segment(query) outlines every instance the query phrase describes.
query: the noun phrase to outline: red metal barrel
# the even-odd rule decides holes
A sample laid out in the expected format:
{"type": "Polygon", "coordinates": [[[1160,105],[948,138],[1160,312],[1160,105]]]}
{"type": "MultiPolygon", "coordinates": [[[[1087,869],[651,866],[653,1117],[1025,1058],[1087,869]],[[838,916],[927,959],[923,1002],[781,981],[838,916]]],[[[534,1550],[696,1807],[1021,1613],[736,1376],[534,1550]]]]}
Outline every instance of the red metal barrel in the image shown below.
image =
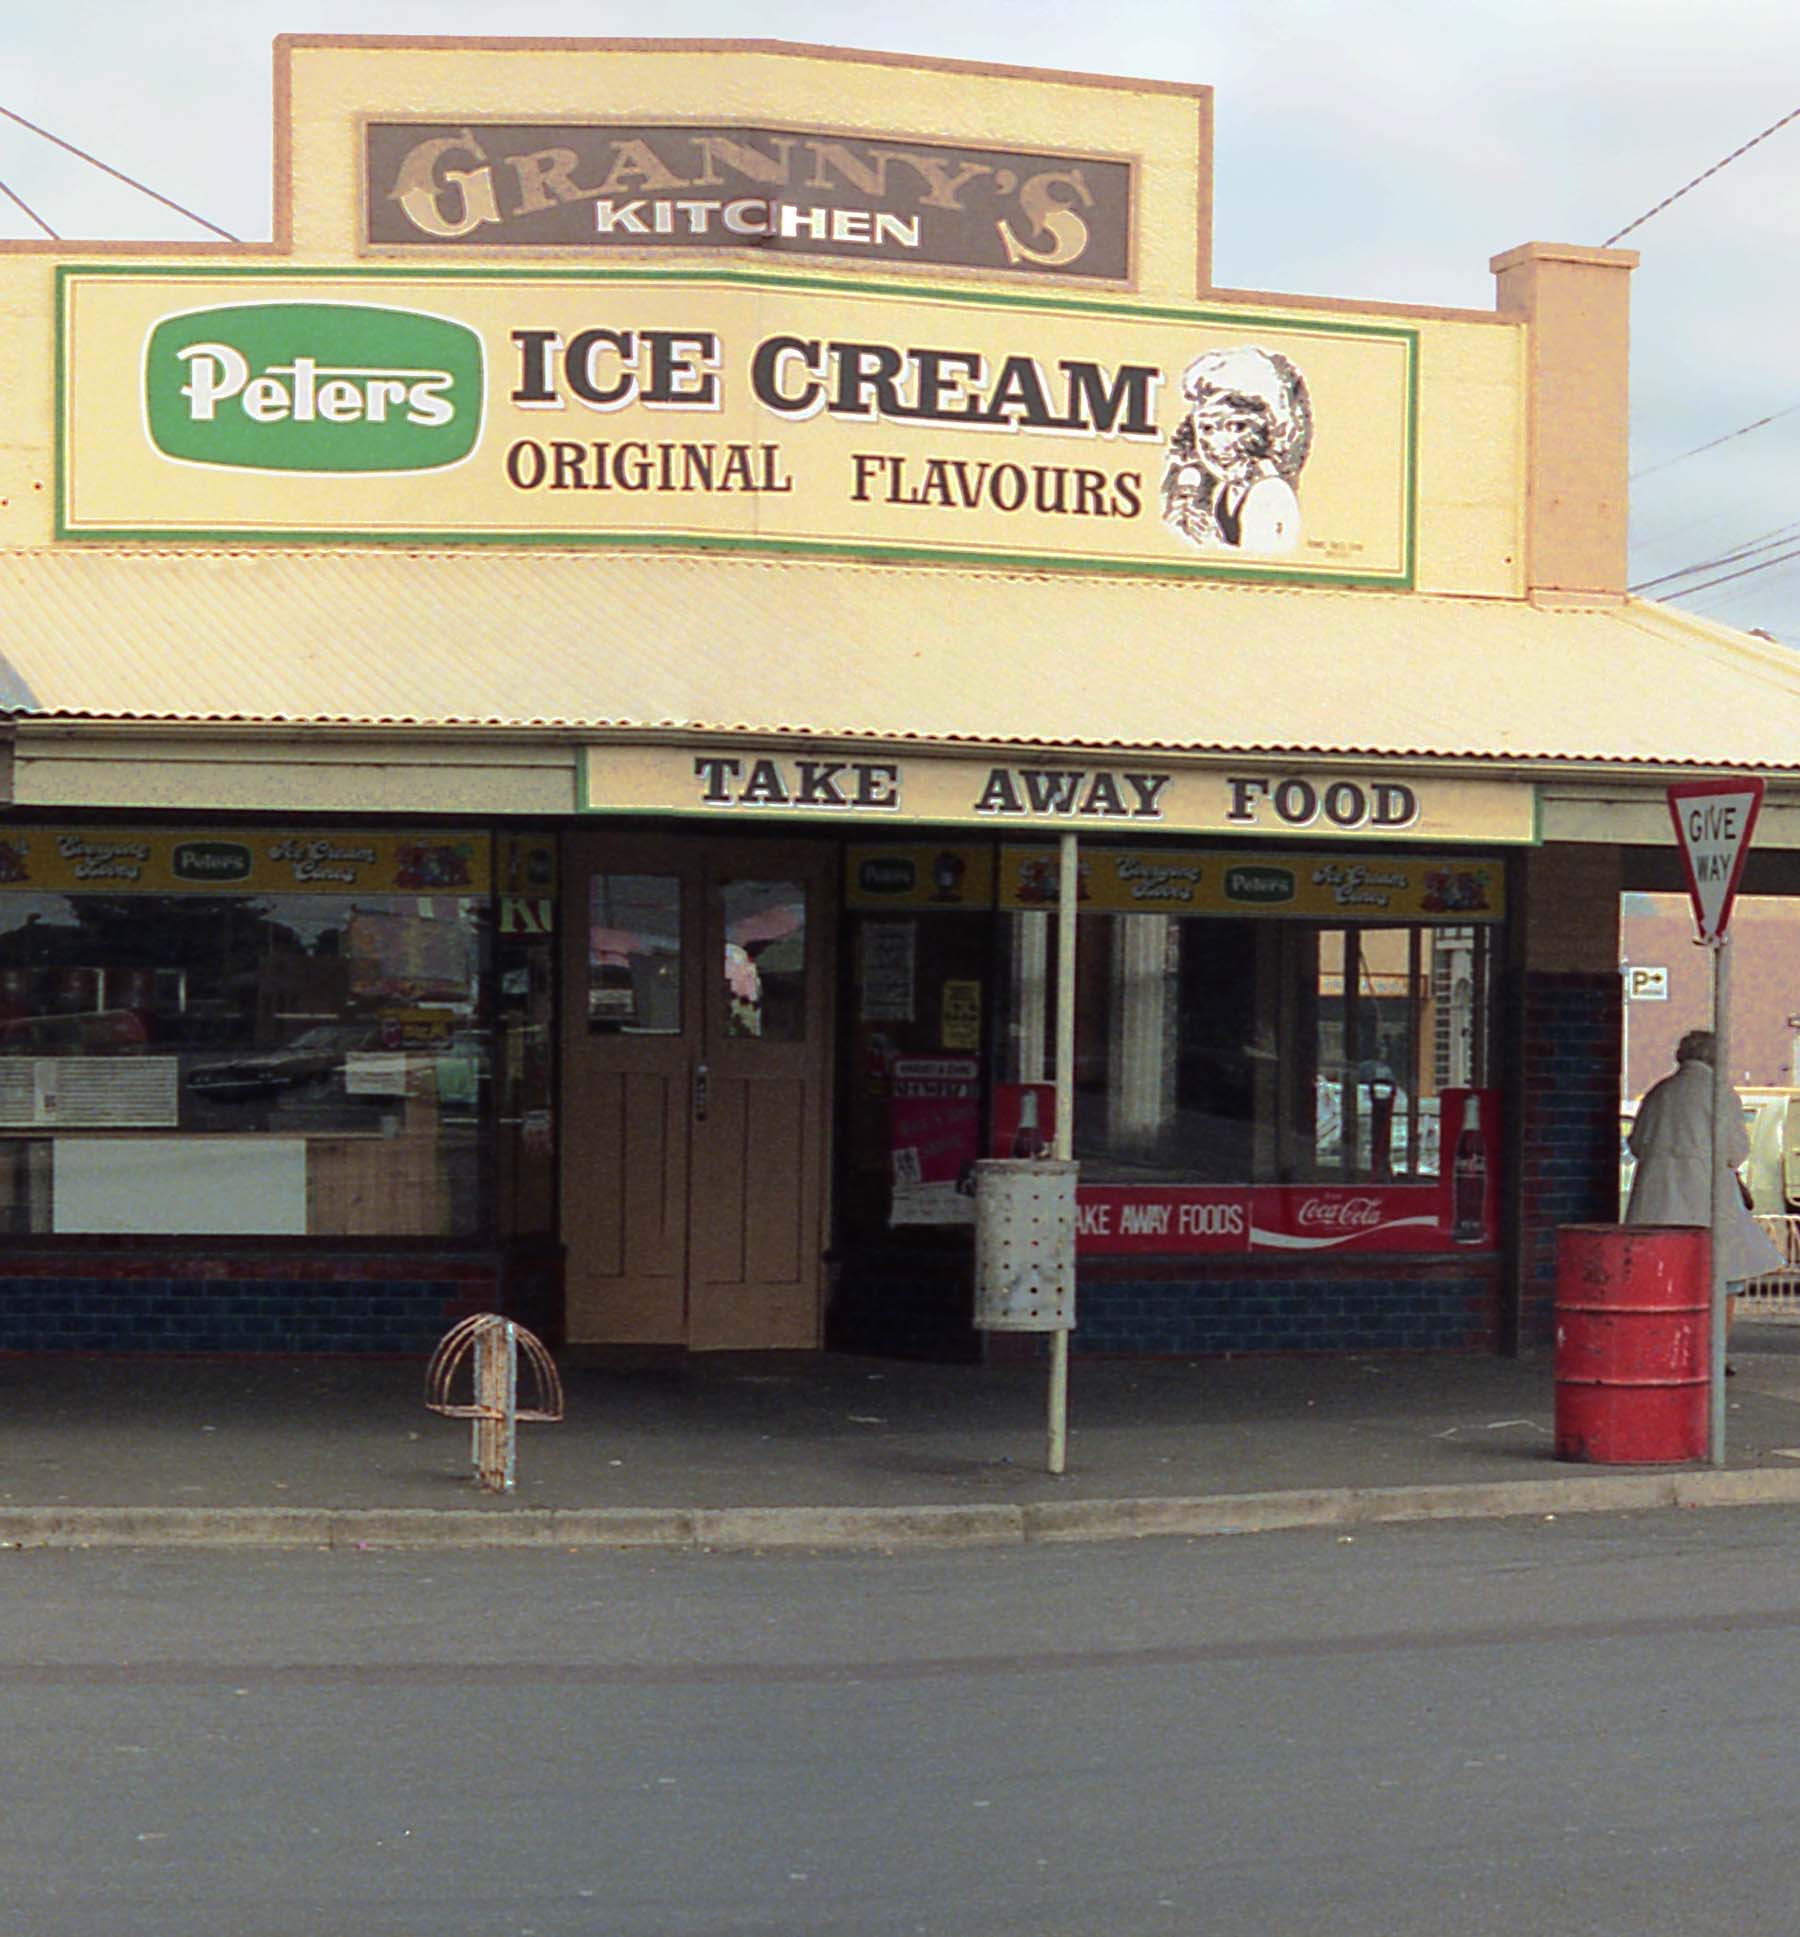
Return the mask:
{"type": "Polygon", "coordinates": [[[1555,1450],[1557,1459],[1603,1463],[1673,1463],[1706,1458],[1709,1443],[1710,1235],[1702,1226],[1565,1226],[1558,1231],[1555,1372],[1555,1450]]]}

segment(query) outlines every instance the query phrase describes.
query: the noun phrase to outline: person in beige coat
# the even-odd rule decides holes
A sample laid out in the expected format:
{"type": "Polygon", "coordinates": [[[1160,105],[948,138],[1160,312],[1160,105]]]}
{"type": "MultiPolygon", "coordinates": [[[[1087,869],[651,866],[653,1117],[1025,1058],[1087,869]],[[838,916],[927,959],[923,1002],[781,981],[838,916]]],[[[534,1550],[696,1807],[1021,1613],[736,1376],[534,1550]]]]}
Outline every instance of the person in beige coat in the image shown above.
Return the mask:
{"type": "MultiPolygon", "coordinates": [[[[1717,1045],[1712,1031],[1689,1030],[1676,1047],[1676,1070],[1649,1089],[1641,1103],[1628,1143],[1637,1162],[1624,1220],[1629,1225],[1712,1225],[1713,1068],[1717,1045]]],[[[1719,1159],[1730,1175],[1723,1228],[1716,1235],[1727,1292],[1726,1322],[1728,1336],[1739,1284],[1780,1267],[1784,1258],[1744,1204],[1736,1172],[1749,1156],[1749,1137],[1734,1089],[1719,1159]]]]}

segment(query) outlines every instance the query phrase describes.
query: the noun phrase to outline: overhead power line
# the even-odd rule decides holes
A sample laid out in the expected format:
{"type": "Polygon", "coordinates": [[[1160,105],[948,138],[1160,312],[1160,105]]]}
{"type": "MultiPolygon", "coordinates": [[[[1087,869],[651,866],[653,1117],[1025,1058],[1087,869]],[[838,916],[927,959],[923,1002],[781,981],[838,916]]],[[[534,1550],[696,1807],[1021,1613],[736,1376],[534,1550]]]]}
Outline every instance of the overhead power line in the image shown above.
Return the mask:
{"type": "Polygon", "coordinates": [[[49,237],[54,240],[61,239],[49,223],[5,182],[0,180],[0,193],[15,204],[19,209],[49,237]]]}
{"type": "Polygon", "coordinates": [[[1680,579],[1694,577],[1751,559],[1762,553],[1796,542],[1796,532],[1800,525],[1799,520],[1747,540],[1740,545],[1683,568],[1632,584],[1628,589],[1634,594],[1670,584],[1680,579]]]}
{"type": "Polygon", "coordinates": [[[1698,584],[1685,587],[1669,596],[1677,598],[1692,597],[1718,586],[1748,577],[1760,572],[1782,566],[1800,558],[1800,546],[1794,549],[1703,581],[1698,584]]]}
{"type": "MultiPolygon", "coordinates": [[[[9,108],[0,105],[0,114],[49,142],[228,241],[237,242],[240,238],[138,180],[27,119],[9,108]]],[[[32,210],[25,210],[42,227],[49,228],[32,210]]],[[[9,189],[7,193],[15,202],[20,199],[9,189]]]]}
{"type": "Polygon", "coordinates": [[[1765,416],[1733,431],[1723,434],[1689,450],[1630,474],[1629,482],[1635,482],[1764,427],[1800,410],[1800,404],[1795,404],[1765,416]]]}
{"type": "Polygon", "coordinates": [[[1610,248],[1687,194],[1800,116],[1800,108],[1796,108],[1667,197],[1645,213],[1608,238],[1600,247],[1610,248]]]}

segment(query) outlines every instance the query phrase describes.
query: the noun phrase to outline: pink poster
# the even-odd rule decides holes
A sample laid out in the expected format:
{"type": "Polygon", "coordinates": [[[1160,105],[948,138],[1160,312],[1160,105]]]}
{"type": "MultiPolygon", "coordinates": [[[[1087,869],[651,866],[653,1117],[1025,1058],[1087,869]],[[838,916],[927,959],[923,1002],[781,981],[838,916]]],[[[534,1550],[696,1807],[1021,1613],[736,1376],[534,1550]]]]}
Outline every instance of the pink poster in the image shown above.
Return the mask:
{"type": "Polygon", "coordinates": [[[975,1057],[897,1057],[890,1065],[890,1142],[893,1182],[891,1224],[974,1222],[973,1168],[979,1149],[979,1064],[975,1057]]]}

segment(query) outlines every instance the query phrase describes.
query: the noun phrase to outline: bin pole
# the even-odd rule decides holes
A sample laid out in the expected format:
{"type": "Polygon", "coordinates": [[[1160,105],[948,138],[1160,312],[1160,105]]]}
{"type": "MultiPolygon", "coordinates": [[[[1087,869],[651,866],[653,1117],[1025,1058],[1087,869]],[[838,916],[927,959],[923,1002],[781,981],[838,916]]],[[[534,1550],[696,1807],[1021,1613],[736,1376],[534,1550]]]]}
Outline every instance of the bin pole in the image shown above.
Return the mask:
{"type": "Polygon", "coordinates": [[[1722,1151],[1732,1146],[1727,1136],[1730,1111],[1738,1106],[1729,1073],[1730,977],[1729,936],[1720,936],[1711,947],[1713,967],[1713,1024],[1715,1047],[1713,1071],[1710,1328],[1709,1403],[1709,1462],[1716,1467],[1725,1464],[1725,1409],[1726,1297],[1723,1238],[1734,1208],[1728,1200],[1736,1182],[1722,1161],[1722,1151]]]}
{"type": "MultiPolygon", "coordinates": [[[[1072,1161],[1073,1151],[1076,931],[1079,891],[1078,837],[1068,833],[1061,835],[1058,905],[1058,991],[1056,1051],[1056,1103],[1053,1154],[1060,1162],[1072,1161]]],[[[1047,1471],[1056,1476],[1065,1471],[1068,1373],[1068,1330],[1059,1327],[1051,1333],[1051,1360],[1048,1402],[1047,1471]]]]}

